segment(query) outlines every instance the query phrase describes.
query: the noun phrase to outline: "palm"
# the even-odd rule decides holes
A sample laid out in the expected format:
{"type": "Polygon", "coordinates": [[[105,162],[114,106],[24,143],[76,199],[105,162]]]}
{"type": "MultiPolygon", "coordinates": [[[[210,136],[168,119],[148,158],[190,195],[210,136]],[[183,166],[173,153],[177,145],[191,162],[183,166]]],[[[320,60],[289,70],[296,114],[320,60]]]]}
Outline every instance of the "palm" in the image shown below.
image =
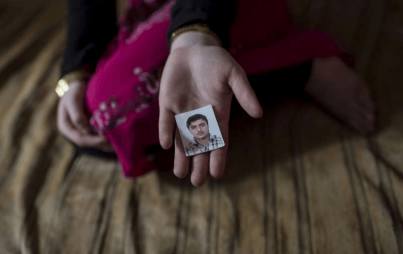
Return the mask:
{"type": "Polygon", "coordinates": [[[196,185],[203,184],[209,169],[212,176],[217,179],[223,174],[228,146],[228,124],[233,91],[241,104],[250,115],[258,117],[262,114],[256,98],[247,81],[242,69],[229,55],[226,51],[219,47],[213,46],[204,46],[174,50],[168,59],[162,78],[160,94],[160,135],[161,145],[165,148],[171,147],[172,141],[171,135],[174,122],[173,115],[193,110],[208,105],[212,105],[226,145],[222,148],[211,152],[197,155],[190,159],[186,157],[178,135],[175,139],[175,160],[174,173],[179,177],[184,177],[188,173],[189,165],[192,170],[192,183],[196,185]]]}

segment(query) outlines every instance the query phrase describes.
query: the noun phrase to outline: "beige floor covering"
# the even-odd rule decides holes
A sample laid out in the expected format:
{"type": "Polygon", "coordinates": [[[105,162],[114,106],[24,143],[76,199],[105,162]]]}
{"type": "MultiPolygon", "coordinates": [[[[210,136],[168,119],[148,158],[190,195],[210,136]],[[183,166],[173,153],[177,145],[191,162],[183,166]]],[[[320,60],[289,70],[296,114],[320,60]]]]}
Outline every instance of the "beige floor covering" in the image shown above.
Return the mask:
{"type": "Polygon", "coordinates": [[[380,132],[371,138],[360,137],[346,129],[307,101],[291,100],[265,108],[265,118],[252,120],[236,106],[232,112],[228,164],[224,179],[218,182],[209,180],[205,186],[198,188],[191,187],[188,179],[175,179],[170,171],[159,173],[155,172],[136,180],[123,179],[118,162],[75,154],[73,148],[57,131],[55,122],[58,99],[53,90],[58,77],[66,31],[65,1],[37,0],[2,0],[0,4],[0,253],[121,253],[202,254],[227,253],[243,254],[262,253],[268,254],[287,253],[403,254],[403,2],[398,0],[300,0],[292,0],[290,5],[297,22],[303,27],[318,27],[333,35],[340,45],[357,56],[357,72],[364,78],[379,106],[380,132]]]}

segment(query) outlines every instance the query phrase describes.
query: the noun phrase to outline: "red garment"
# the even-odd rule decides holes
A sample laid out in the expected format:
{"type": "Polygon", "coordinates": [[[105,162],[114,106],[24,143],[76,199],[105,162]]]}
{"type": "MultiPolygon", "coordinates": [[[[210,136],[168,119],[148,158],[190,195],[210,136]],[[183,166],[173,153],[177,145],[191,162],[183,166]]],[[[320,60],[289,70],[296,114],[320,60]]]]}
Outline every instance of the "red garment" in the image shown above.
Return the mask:
{"type": "MultiPolygon", "coordinates": [[[[159,79],[165,62],[169,53],[165,37],[170,23],[170,12],[173,2],[168,2],[146,20],[138,24],[131,30],[124,26],[124,21],[121,26],[118,41],[111,44],[110,48],[98,65],[97,71],[89,82],[86,97],[86,103],[91,116],[90,123],[97,132],[105,135],[114,147],[116,151],[126,177],[136,177],[158,168],[146,152],[145,148],[150,146],[159,145],[158,134],[158,122],[159,110],[158,99],[159,79]]],[[[285,0],[258,0],[252,1],[238,0],[238,12],[232,29],[230,53],[245,70],[247,74],[256,74],[302,63],[316,57],[326,57],[341,55],[342,52],[329,36],[317,30],[305,31],[299,31],[295,26],[289,13],[285,0]]],[[[126,8],[138,12],[140,7],[155,4],[153,0],[132,0],[126,8]]]]}

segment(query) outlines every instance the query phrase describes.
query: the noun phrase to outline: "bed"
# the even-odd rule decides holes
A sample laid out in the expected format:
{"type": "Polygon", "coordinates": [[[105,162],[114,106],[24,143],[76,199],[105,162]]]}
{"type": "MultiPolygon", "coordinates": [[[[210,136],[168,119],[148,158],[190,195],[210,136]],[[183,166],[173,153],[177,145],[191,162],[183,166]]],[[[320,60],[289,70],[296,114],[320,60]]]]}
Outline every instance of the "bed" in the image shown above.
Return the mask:
{"type": "Polygon", "coordinates": [[[132,253],[159,254],[192,253],[222,254],[284,253],[403,254],[403,2],[394,0],[362,0],[342,1],[308,0],[290,0],[291,11],[302,28],[320,28],[332,35],[339,44],[357,57],[356,71],[364,78],[379,108],[379,133],[370,137],[362,137],[347,129],[304,98],[290,98],[264,107],[265,116],[258,120],[250,118],[235,104],[230,121],[230,145],[224,178],[219,181],[208,180],[204,187],[194,188],[188,178],[176,179],[170,169],[150,173],[138,179],[125,179],[116,160],[77,154],[71,144],[56,130],[56,107],[59,99],[53,90],[58,79],[66,33],[66,1],[36,0],[2,0],[0,7],[0,253],[50,253],[132,253]]]}

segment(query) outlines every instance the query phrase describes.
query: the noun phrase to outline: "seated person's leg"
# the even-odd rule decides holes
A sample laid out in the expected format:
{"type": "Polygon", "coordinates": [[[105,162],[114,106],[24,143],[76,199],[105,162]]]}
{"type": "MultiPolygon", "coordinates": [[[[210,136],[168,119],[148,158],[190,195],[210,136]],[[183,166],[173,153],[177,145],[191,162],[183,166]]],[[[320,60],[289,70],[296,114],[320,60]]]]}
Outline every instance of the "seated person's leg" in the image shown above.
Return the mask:
{"type": "Polygon", "coordinates": [[[300,94],[304,91],[308,95],[314,99],[323,109],[352,128],[359,133],[365,135],[375,131],[375,107],[370,97],[363,80],[354,73],[340,58],[335,56],[326,58],[316,58],[301,64],[262,74],[249,76],[249,80],[251,84],[260,98],[270,102],[282,99],[287,96],[300,94]]]}
{"type": "Polygon", "coordinates": [[[312,97],[328,111],[361,134],[369,134],[375,131],[375,107],[370,97],[364,81],[338,57],[331,57],[327,58],[314,58],[311,76],[305,88],[306,93],[312,97]]]}
{"type": "Polygon", "coordinates": [[[301,94],[310,77],[312,69],[312,59],[303,63],[272,71],[260,74],[248,76],[249,81],[256,93],[262,103],[273,102],[277,101],[289,96],[297,95],[301,94]]]}

